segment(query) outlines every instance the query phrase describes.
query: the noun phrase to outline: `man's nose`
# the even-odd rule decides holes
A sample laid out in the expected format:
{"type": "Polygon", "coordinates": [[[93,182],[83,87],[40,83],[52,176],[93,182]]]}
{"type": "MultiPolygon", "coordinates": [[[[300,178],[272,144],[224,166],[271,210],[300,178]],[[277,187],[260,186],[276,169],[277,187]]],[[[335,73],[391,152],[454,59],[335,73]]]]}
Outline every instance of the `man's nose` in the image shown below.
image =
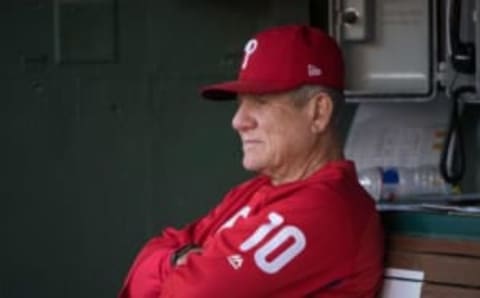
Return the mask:
{"type": "Polygon", "coordinates": [[[238,99],[239,103],[238,102],[238,107],[233,117],[232,122],[232,127],[237,131],[241,132],[255,127],[255,121],[253,117],[252,118],[251,110],[247,101],[246,100],[238,99]]]}

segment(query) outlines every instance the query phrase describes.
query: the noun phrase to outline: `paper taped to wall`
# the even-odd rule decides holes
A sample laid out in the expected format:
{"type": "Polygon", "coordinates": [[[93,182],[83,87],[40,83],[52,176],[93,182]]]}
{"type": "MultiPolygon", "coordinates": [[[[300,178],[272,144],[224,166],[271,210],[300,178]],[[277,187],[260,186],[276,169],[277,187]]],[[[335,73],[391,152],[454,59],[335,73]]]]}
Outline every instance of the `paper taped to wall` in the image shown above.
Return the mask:
{"type": "Polygon", "coordinates": [[[449,121],[449,102],[444,100],[437,100],[432,102],[422,103],[363,103],[359,105],[352,123],[345,147],[346,156],[355,161],[358,170],[377,166],[382,167],[400,166],[413,168],[422,165],[438,165],[449,121]]]}

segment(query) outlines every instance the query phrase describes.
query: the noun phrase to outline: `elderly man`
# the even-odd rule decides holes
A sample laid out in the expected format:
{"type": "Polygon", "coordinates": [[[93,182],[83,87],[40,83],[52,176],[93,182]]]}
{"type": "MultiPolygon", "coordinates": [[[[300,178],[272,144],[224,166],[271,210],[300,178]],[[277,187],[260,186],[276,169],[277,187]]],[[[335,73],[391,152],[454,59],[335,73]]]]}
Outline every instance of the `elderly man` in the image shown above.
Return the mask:
{"type": "Polygon", "coordinates": [[[168,229],[161,235],[150,240],[137,257],[127,277],[120,296],[125,298],[192,297],[201,298],[234,297],[374,297],[381,283],[383,249],[380,223],[373,201],[358,183],[353,163],[344,159],[335,126],[343,99],[344,71],[341,53],[334,40],[319,30],[306,26],[289,25],[263,31],[247,42],[238,80],[205,87],[201,92],[204,97],[215,100],[237,99],[238,107],[231,124],[241,137],[244,168],[258,173],[258,176],[232,189],[218,206],[205,217],[180,230],[168,229]]]}

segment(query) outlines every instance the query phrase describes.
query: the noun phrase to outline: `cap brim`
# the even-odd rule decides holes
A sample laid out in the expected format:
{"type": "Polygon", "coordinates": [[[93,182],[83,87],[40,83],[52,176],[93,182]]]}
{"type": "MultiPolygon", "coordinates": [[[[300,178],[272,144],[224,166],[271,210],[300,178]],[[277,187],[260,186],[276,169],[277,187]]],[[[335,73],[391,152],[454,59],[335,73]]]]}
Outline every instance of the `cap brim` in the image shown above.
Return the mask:
{"type": "Polygon", "coordinates": [[[285,91],[295,86],[287,86],[283,83],[250,81],[228,81],[230,82],[221,83],[207,86],[202,88],[200,92],[203,97],[207,99],[216,100],[231,100],[236,99],[237,93],[261,94],[279,92],[285,91]]]}

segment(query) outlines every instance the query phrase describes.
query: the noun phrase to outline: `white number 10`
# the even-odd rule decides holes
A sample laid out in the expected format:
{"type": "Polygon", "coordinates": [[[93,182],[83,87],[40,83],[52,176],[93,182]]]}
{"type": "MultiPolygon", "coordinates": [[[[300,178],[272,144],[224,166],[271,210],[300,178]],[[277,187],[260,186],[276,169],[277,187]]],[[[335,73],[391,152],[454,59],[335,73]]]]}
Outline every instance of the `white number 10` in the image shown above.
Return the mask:
{"type": "MultiPolygon", "coordinates": [[[[257,266],[263,271],[270,274],[274,274],[280,270],[297,256],[306,247],[306,240],[302,231],[298,228],[292,225],[288,225],[283,227],[268,241],[256,250],[254,254],[254,259],[257,266]],[[267,257],[275,250],[285,243],[289,238],[293,238],[293,242],[273,259],[267,261],[267,257]]],[[[285,219],[279,214],[275,212],[271,212],[268,216],[269,222],[262,225],[246,240],[240,245],[240,250],[245,252],[256,246],[275,228],[281,226],[285,219]]]]}

